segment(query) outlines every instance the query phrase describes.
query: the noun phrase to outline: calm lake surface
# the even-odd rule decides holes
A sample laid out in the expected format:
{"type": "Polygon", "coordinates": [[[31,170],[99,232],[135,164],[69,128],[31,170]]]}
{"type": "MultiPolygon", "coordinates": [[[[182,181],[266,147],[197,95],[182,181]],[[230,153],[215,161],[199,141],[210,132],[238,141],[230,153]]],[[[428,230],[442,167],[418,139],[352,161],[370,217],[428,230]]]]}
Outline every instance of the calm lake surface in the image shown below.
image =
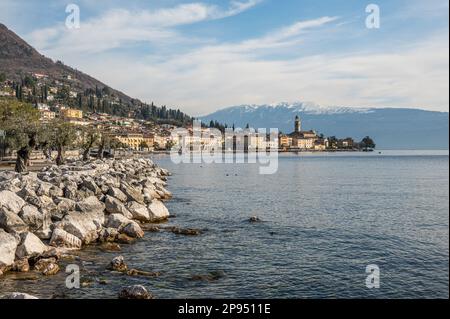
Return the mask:
{"type": "Polygon", "coordinates": [[[154,161],[173,172],[168,188],[174,193],[174,199],[166,204],[175,217],[167,225],[204,229],[204,234],[196,237],[179,236],[168,232],[147,233],[145,238],[133,246],[124,246],[121,253],[99,253],[98,248],[92,247],[80,253],[83,281],[92,281],[89,287],[68,291],[64,285],[65,276],[63,272],[52,278],[29,278],[31,274],[21,275],[10,275],[0,280],[0,292],[23,291],[42,297],[95,298],[115,298],[122,287],[133,284],[143,284],[158,298],[449,298],[449,152],[402,152],[384,151],[368,154],[350,153],[326,154],[280,155],[278,172],[273,175],[258,175],[258,165],[246,164],[188,164],[174,165],[168,156],[155,156],[154,161]],[[119,254],[124,256],[130,267],[150,271],[159,271],[163,274],[158,278],[129,277],[108,272],[105,268],[111,259],[119,254]],[[371,290],[365,287],[366,267],[369,263],[378,265],[381,272],[381,288],[371,290]],[[220,277],[212,281],[191,280],[194,275],[206,275],[219,272],[220,277]],[[248,223],[250,216],[257,216],[265,222],[248,223]],[[106,286],[96,282],[99,278],[107,281],[106,286]]]}

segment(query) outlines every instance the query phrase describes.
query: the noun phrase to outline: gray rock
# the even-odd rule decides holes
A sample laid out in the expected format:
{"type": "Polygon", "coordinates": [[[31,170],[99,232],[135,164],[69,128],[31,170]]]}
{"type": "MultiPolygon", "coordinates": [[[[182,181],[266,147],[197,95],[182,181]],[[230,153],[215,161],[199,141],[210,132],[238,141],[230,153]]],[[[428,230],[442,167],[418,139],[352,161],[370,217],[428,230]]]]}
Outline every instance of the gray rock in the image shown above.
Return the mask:
{"type": "Polygon", "coordinates": [[[131,222],[131,220],[120,214],[112,214],[108,216],[107,221],[105,225],[105,227],[110,228],[114,228],[119,230],[120,231],[127,225],[131,222]]]}
{"type": "Polygon", "coordinates": [[[108,195],[109,195],[119,200],[124,203],[127,202],[128,198],[121,190],[115,187],[110,187],[108,190],[108,195]]]}
{"type": "Polygon", "coordinates": [[[86,213],[93,212],[103,212],[105,209],[105,204],[99,201],[97,197],[93,196],[91,196],[76,204],[76,210],[82,212],[88,212],[86,213]]]}
{"type": "Polygon", "coordinates": [[[58,227],[63,229],[69,233],[79,238],[84,244],[88,244],[93,242],[98,239],[98,233],[104,221],[104,217],[103,213],[99,212],[69,212],[63,219],[59,224],[58,222],[58,227]]]}
{"type": "Polygon", "coordinates": [[[13,265],[15,258],[16,251],[17,245],[17,241],[15,237],[7,233],[2,229],[0,229],[0,271],[3,265],[4,266],[9,266],[13,265]]]}
{"type": "Polygon", "coordinates": [[[62,247],[74,249],[80,249],[82,245],[82,241],[77,237],[61,229],[57,228],[53,230],[53,233],[50,241],[50,245],[56,247],[62,247]]]}
{"type": "Polygon", "coordinates": [[[136,222],[133,221],[131,222],[123,228],[121,232],[133,238],[142,238],[144,237],[144,233],[142,229],[136,222]]]}
{"type": "Polygon", "coordinates": [[[14,193],[10,191],[6,190],[2,191],[0,191],[0,208],[4,207],[5,208],[9,211],[17,215],[21,210],[24,205],[26,204],[24,200],[14,193]]]}
{"type": "Polygon", "coordinates": [[[136,299],[145,300],[152,299],[153,297],[147,290],[144,286],[140,285],[133,285],[135,286],[130,286],[125,288],[121,291],[119,295],[119,299],[136,299]]]}
{"type": "Polygon", "coordinates": [[[107,268],[109,270],[121,272],[125,272],[129,269],[128,268],[124,260],[123,256],[118,256],[114,258],[113,259],[107,268]]]}
{"type": "Polygon", "coordinates": [[[107,242],[114,242],[117,238],[119,234],[118,230],[114,228],[104,228],[100,231],[99,236],[99,241],[104,243],[107,242]]]}
{"type": "Polygon", "coordinates": [[[4,208],[0,208],[0,228],[2,228],[8,232],[11,233],[17,233],[19,234],[23,232],[28,231],[28,227],[24,222],[17,214],[13,213],[8,210],[4,208]]]}
{"type": "Polygon", "coordinates": [[[35,296],[24,293],[14,292],[13,293],[5,295],[3,295],[0,299],[9,300],[25,300],[27,299],[32,300],[36,300],[40,298],[35,297],[35,296]]]}
{"type": "Polygon", "coordinates": [[[94,195],[98,195],[102,193],[101,189],[98,186],[93,179],[89,178],[88,178],[83,181],[82,186],[84,186],[84,187],[92,192],[93,192],[94,195]]]}
{"type": "Polygon", "coordinates": [[[145,203],[144,198],[141,192],[133,186],[122,183],[121,185],[121,189],[128,199],[128,201],[135,201],[139,203],[144,204],[145,203]]]}
{"type": "Polygon", "coordinates": [[[26,257],[28,257],[34,255],[38,255],[44,253],[48,248],[37,236],[30,232],[26,232],[28,233],[22,233],[21,236],[21,242],[17,248],[16,253],[16,257],[19,259],[26,257]]]}
{"type": "Polygon", "coordinates": [[[23,207],[21,213],[20,211],[19,216],[24,222],[24,223],[28,225],[31,231],[36,231],[43,227],[44,219],[44,215],[39,211],[38,207],[28,204],[23,207]]]}
{"type": "Polygon", "coordinates": [[[111,196],[107,195],[105,199],[105,202],[106,212],[110,214],[120,214],[124,215],[127,219],[132,219],[133,217],[132,213],[129,211],[121,201],[111,196]]]}
{"type": "Polygon", "coordinates": [[[134,201],[127,203],[127,207],[132,216],[132,218],[140,221],[147,222],[151,220],[150,213],[149,209],[145,206],[134,201]]]}
{"type": "Polygon", "coordinates": [[[150,213],[150,218],[155,221],[164,220],[168,218],[169,218],[170,214],[168,210],[164,204],[160,201],[156,199],[152,201],[152,202],[148,207],[148,209],[150,213]]]}

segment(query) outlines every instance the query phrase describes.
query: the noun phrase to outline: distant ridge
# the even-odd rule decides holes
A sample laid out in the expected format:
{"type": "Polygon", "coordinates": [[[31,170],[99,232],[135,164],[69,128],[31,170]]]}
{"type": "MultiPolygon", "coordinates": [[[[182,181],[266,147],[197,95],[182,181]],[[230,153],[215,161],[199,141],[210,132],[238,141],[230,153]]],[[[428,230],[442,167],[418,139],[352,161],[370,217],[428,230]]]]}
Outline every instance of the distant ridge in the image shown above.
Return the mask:
{"type": "Polygon", "coordinates": [[[12,31],[8,29],[5,25],[0,23],[0,73],[5,74],[7,79],[20,83],[23,78],[28,75],[39,74],[45,75],[51,81],[67,82],[68,77],[70,77],[70,88],[78,93],[87,91],[96,92],[98,87],[99,90],[106,89],[120,101],[119,106],[114,106],[106,111],[112,114],[134,114],[134,117],[166,123],[184,125],[191,122],[192,118],[179,110],[170,109],[165,106],[160,107],[142,102],[138,99],[132,98],[124,93],[112,88],[100,81],[82,72],[65,65],[59,61],[55,62],[41,54],[12,31]]]}
{"type": "Polygon", "coordinates": [[[125,102],[131,102],[133,99],[127,95],[110,87],[98,80],[82,72],[65,65],[61,62],[55,62],[41,54],[12,31],[8,29],[5,25],[0,23],[0,72],[5,74],[9,79],[19,81],[26,75],[35,73],[48,75],[52,80],[61,80],[65,76],[70,75],[74,80],[74,87],[82,91],[89,88],[102,87],[106,87],[113,91],[115,94],[125,102]]]}
{"type": "Polygon", "coordinates": [[[261,105],[243,105],[226,108],[200,118],[203,122],[208,123],[213,120],[238,127],[244,127],[248,124],[256,128],[278,128],[285,133],[292,132],[294,127],[294,119],[296,115],[301,115],[304,129],[314,129],[327,136],[336,136],[341,138],[350,137],[360,139],[368,135],[374,138],[379,149],[449,149],[449,113],[428,111],[416,109],[390,108],[362,108],[340,107],[325,107],[309,102],[298,102],[292,103],[282,102],[284,103],[261,105]]]}

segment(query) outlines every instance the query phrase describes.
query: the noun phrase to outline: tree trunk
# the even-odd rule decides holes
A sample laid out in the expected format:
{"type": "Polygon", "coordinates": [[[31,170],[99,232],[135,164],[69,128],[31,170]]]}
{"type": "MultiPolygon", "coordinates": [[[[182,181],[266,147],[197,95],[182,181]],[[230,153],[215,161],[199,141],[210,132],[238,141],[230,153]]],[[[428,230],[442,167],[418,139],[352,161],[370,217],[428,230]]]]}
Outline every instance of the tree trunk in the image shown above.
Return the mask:
{"type": "Polygon", "coordinates": [[[104,145],[100,145],[97,156],[97,159],[101,159],[101,160],[103,159],[104,151],[104,145]]]}
{"type": "Polygon", "coordinates": [[[58,166],[63,165],[65,160],[64,159],[64,155],[65,151],[63,146],[58,146],[57,150],[58,152],[57,158],[56,159],[56,163],[58,166]]]}
{"type": "Polygon", "coordinates": [[[26,146],[17,151],[17,157],[15,167],[15,171],[18,173],[26,173],[27,171],[27,163],[29,163],[29,159],[30,149],[26,146]]]}
{"type": "Polygon", "coordinates": [[[83,161],[88,161],[90,157],[89,154],[90,156],[90,148],[88,148],[84,150],[83,155],[83,161]]]}
{"type": "Polygon", "coordinates": [[[51,151],[49,147],[44,147],[43,149],[43,153],[47,161],[51,161],[52,159],[51,155],[51,151]]]}

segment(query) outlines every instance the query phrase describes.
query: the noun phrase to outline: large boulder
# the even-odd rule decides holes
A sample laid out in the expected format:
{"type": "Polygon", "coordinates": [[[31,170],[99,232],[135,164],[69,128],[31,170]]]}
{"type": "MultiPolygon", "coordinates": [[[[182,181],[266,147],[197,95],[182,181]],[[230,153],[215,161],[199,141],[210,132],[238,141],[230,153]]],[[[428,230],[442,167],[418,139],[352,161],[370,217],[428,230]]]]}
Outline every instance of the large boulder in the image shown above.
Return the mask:
{"type": "Polygon", "coordinates": [[[0,272],[2,271],[1,267],[8,266],[12,266],[14,262],[17,246],[17,241],[15,237],[7,233],[2,229],[0,229],[0,272]]]}
{"type": "Polygon", "coordinates": [[[63,219],[59,224],[58,222],[58,227],[63,229],[69,233],[79,238],[83,243],[88,244],[93,242],[98,239],[98,233],[101,229],[102,225],[104,221],[104,217],[103,213],[97,212],[69,212],[63,219]]]}
{"type": "Polygon", "coordinates": [[[124,203],[127,202],[128,198],[121,190],[115,187],[110,187],[108,190],[108,195],[113,197],[119,200],[124,203]]]}
{"type": "Polygon", "coordinates": [[[9,211],[15,214],[18,214],[26,203],[25,201],[13,192],[12,192],[8,190],[2,190],[4,191],[0,191],[0,208],[4,207],[5,208],[9,211]]]}
{"type": "Polygon", "coordinates": [[[94,193],[96,195],[98,195],[102,193],[101,189],[98,186],[95,181],[91,178],[87,178],[83,180],[82,186],[94,193]]]}
{"type": "Polygon", "coordinates": [[[119,230],[120,231],[127,225],[131,222],[131,220],[120,214],[113,214],[109,215],[106,222],[105,227],[110,228],[114,228],[119,230]]]}
{"type": "Polygon", "coordinates": [[[23,232],[28,231],[28,227],[22,219],[16,214],[4,208],[0,208],[0,228],[2,228],[8,232],[11,233],[17,233],[19,234],[23,232]]]}
{"type": "Polygon", "coordinates": [[[44,214],[42,214],[36,206],[27,204],[23,207],[21,213],[20,211],[19,216],[23,221],[24,223],[28,225],[31,231],[36,231],[43,227],[44,219],[44,214]]]}
{"type": "Polygon", "coordinates": [[[136,222],[133,221],[128,224],[122,229],[122,233],[123,233],[131,237],[132,238],[142,238],[144,237],[144,233],[142,229],[136,222]]]}
{"type": "Polygon", "coordinates": [[[111,196],[107,195],[105,199],[106,212],[110,214],[121,214],[125,216],[126,218],[130,219],[134,218],[132,214],[119,199],[117,199],[111,196]]]}
{"type": "Polygon", "coordinates": [[[76,210],[82,212],[90,213],[91,212],[103,212],[105,209],[105,204],[99,201],[97,197],[93,196],[91,196],[76,204],[76,210]]]}
{"type": "Polygon", "coordinates": [[[127,207],[131,214],[133,219],[139,220],[140,221],[147,222],[151,220],[150,213],[149,209],[145,206],[134,201],[127,203],[127,207]]]}
{"type": "Polygon", "coordinates": [[[53,232],[52,236],[50,240],[50,245],[56,247],[63,247],[73,249],[80,249],[82,245],[82,241],[77,237],[67,232],[62,229],[56,228],[53,232]]]}
{"type": "Polygon", "coordinates": [[[26,257],[28,257],[34,255],[38,255],[44,253],[48,248],[37,236],[30,232],[25,233],[21,234],[21,242],[17,248],[16,253],[16,257],[19,259],[26,257]]]}
{"type": "Polygon", "coordinates": [[[139,203],[143,204],[145,203],[144,198],[142,194],[139,190],[132,186],[124,183],[121,184],[121,189],[128,199],[128,201],[135,201],[139,203]]]}
{"type": "Polygon", "coordinates": [[[56,203],[56,208],[51,214],[51,216],[52,220],[56,221],[60,221],[68,212],[75,210],[76,204],[76,202],[70,199],[62,197],[58,197],[54,199],[55,205],[56,203]]]}
{"type": "Polygon", "coordinates": [[[148,207],[148,209],[150,213],[150,218],[154,221],[160,221],[169,218],[170,214],[168,210],[164,204],[160,201],[156,199],[151,202],[151,203],[148,207]]]}

